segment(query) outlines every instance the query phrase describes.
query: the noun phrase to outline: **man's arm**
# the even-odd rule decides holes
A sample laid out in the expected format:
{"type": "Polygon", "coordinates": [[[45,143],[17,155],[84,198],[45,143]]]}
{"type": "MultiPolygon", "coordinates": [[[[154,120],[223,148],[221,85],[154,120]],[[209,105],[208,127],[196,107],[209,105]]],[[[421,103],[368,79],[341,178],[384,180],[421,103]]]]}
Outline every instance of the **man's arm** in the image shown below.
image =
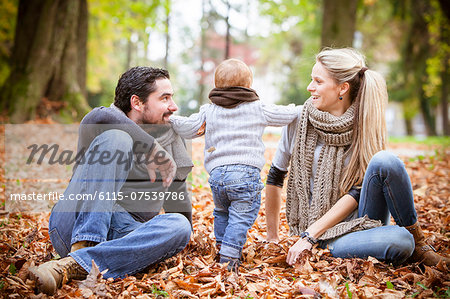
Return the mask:
{"type": "Polygon", "coordinates": [[[133,140],[133,154],[147,154],[147,169],[151,181],[154,182],[156,178],[156,171],[160,172],[165,187],[169,186],[173,180],[176,170],[176,165],[172,157],[158,144],[154,138],[146,132],[138,125],[124,114],[111,108],[99,107],[87,114],[80,125],[80,136],[79,149],[83,147],[87,148],[95,137],[107,130],[114,129],[118,129],[128,133],[133,140]]]}
{"type": "Polygon", "coordinates": [[[148,153],[153,149],[155,141],[154,137],[150,135],[124,114],[111,108],[101,107],[94,108],[94,109],[84,117],[80,125],[80,140],[85,146],[89,146],[93,139],[104,131],[112,129],[118,129],[127,132],[133,140],[134,148],[135,153],[148,153]]]}

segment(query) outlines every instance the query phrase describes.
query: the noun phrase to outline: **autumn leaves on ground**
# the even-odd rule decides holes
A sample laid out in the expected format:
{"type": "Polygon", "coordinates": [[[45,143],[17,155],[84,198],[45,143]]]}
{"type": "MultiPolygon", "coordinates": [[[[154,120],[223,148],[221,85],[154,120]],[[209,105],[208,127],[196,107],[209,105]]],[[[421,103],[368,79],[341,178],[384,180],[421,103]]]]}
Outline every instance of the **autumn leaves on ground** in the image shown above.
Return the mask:
{"type": "MultiPolygon", "coordinates": [[[[208,177],[202,165],[202,142],[193,142],[193,158],[195,166],[192,175],[192,188],[194,216],[194,230],[189,246],[178,255],[164,262],[150,267],[141,273],[124,279],[104,280],[95,267],[85,282],[73,281],[63,287],[54,297],[59,298],[81,297],[138,298],[166,297],[175,298],[293,298],[297,297],[352,298],[399,298],[407,296],[419,297],[450,297],[450,277],[448,267],[440,263],[437,267],[425,267],[414,264],[398,266],[389,265],[372,258],[365,260],[332,258],[329,251],[315,248],[310,252],[304,252],[298,264],[292,267],[285,263],[286,252],[296,239],[289,237],[284,207],[281,214],[281,242],[277,244],[264,242],[265,237],[264,196],[258,219],[248,234],[248,240],[245,246],[239,275],[231,274],[221,265],[215,262],[216,251],[214,241],[212,209],[213,203],[207,181],[208,177]]],[[[33,283],[27,278],[29,266],[40,264],[55,257],[48,235],[48,212],[30,214],[22,213],[6,213],[1,211],[0,224],[0,294],[8,298],[43,297],[43,293],[35,296],[33,283]]],[[[450,188],[449,184],[450,160],[449,150],[441,147],[433,155],[416,158],[403,158],[412,180],[417,211],[425,233],[436,249],[445,255],[450,255],[450,221],[449,206],[450,188]]],[[[266,164],[262,172],[262,178],[265,182],[270,162],[275,152],[273,147],[266,150],[266,164]]],[[[3,169],[0,175],[2,207],[5,200],[5,189],[8,183],[3,169]]],[[[2,141],[0,155],[1,166],[5,163],[4,143],[2,141]]],[[[277,141],[278,137],[266,136],[269,140],[277,141]]],[[[410,148],[418,145],[406,145],[410,148]]]]}

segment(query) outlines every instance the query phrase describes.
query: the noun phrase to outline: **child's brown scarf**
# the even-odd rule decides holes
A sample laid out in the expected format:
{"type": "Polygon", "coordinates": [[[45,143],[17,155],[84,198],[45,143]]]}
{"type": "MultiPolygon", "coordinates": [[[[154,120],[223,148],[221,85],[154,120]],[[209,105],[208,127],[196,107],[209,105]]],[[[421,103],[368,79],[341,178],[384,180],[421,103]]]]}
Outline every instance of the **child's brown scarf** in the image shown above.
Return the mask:
{"type": "Polygon", "coordinates": [[[209,95],[211,102],[222,107],[227,108],[233,108],[244,102],[252,102],[260,99],[259,98],[255,90],[249,88],[241,87],[227,87],[225,88],[216,88],[212,89],[209,95]]]}

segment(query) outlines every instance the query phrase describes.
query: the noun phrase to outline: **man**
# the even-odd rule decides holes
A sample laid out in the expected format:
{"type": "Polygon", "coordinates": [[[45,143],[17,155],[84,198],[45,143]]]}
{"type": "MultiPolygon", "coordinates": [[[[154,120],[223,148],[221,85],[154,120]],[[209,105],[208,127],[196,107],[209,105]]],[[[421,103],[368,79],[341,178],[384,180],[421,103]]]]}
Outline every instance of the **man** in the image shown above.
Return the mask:
{"type": "Polygon", "coordinates": [[[167,126],[169,116],[178,109],[173,100],[173,91],[167,70],[147,67],[134,67],[122,75],[116,88],[114,104],[107,108],[103,107],[96,108],[85,116],[80,125],[78,147],[78,158],[71,181],[64,193],[64,200],[59,200],[52,211],[49,222],[49,234],[53,247],[63,259],[48,262],[30,269],[31,278],[35,280],[38,289],[47,294],[54,294],[67,279],[85,279],[94,261],[101,271],[108,270],[103,276],[117,278],[138,272],[148,266],[174,255],[184,249],[190,239],[192,207],[184,182],[193,165],[187,153],[184,141],[167,126]],[[166,214],[158,215],[162,207],[166,214]],[[149,133],[156,135],[157,143],[149,133]],[[161,173],[157,178],[155,171],[161,173]]]}

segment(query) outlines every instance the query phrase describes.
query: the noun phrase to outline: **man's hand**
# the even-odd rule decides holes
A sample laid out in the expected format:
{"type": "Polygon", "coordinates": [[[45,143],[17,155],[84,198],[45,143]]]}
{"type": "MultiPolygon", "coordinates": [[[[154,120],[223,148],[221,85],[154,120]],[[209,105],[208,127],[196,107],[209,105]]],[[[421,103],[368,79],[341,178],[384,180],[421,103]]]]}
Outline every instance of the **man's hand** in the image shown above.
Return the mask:
{"type": "Polygon", "coordinates": [[[303,250],[311,250],[312,246],[313,245],[306,240],[304,239],[299,239],[289,250],[286,260],[286,262],[290,265],[294,265],[303,250]]]}
{"type": "Polygon", "coordinates": [[[151,182],[155,182],[156,178],[156,169],[160,172],[163,182],[163,187],[169,187],[174,179],[176,173],[177,167],[172,157],[162,148],[160,144],[155,141],[155,145],[153,149],[149,154],[148,159],[147,169],[151,182]]]}

